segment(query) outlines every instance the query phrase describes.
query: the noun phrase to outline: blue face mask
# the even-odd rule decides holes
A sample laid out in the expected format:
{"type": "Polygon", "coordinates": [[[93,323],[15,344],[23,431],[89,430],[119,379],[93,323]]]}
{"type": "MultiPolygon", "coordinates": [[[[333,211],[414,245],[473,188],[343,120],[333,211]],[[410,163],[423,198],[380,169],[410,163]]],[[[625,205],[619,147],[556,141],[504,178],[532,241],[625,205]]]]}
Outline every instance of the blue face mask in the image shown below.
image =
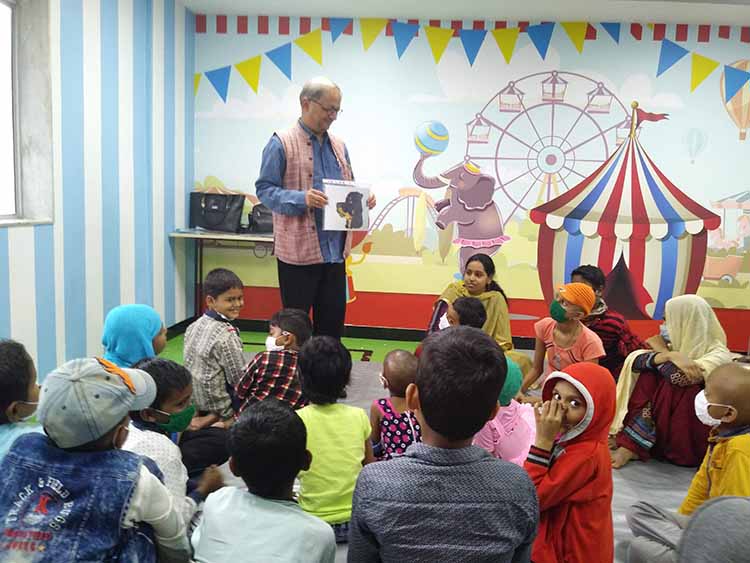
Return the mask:
{"type": "Polygon", "coordinates": [[[659,329],[659,333],[662,338],[665,342],[670,343],[671,341],[670,337],[666,323],[664,323],[660,325],[659,329]]]}

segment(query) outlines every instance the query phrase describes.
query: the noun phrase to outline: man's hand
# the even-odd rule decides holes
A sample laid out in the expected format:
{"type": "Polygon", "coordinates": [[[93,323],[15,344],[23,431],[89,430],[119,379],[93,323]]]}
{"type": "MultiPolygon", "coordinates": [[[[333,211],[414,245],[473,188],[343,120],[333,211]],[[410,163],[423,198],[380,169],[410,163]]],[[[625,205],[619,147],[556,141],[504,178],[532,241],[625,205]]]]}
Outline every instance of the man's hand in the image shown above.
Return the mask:
{"type": "Polygon", "coordinates": [[[554,441],[561,429],[563,416],[563,409],[559,402],[553,399],[542,403],[537,403],[534,408],[537,430],[535,443],[536,447],[547,451],[551,451],[554,444],[554,441]]]}
{"type": "Polygon", "coordinates": [[[310,208],[322,208],[326,206],[328,202],[328,199],[325,193],[315,189],[311,189],[305,192],[305,204],[310,208]]]}
{"type": "Polygon", "coordinates": [[[367,205],[368,209],[372,210],[376,205],[376,199],[375,195],[371,193],[368,198],[367,201],[367,205]]]}
{"type": "Polygon", "coordinates": [[[221,472],[215,465],[213,465],[204,470],[199,481],[197,488],[202,497],[204,498],[223,487],[224,484],[221,472]]]}

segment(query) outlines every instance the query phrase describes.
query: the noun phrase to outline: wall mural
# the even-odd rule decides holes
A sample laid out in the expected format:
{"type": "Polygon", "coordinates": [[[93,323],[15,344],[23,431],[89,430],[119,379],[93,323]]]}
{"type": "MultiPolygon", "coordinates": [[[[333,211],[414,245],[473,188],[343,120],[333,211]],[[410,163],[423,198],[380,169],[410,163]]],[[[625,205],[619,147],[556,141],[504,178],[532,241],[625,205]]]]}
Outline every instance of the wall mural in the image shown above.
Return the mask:
{"type": "MultiPolygon", "coordinates": [[[[355,314],[393,294],[433,296],[460,273],[464,260],[477,251],[494,256],[500,282],[510,297],[544,305],[579,263],[598,264],[609,277],[611,303],[632,320],[663,319],[665,301],[674,295],[697,292],[719,309],[741,310],[750,302],[750,196],[747,130],[750,120],[750,60],[741,58],[750,40],[750,28],[651,24],[412,21],[206,16],[196,18],[196,177],[252,194],[263,147],[274,130],[289,127],[299,114],[298,92],[304,80],[323,73],[342,85],[344,110],[331,129],[346,141],[356,177],[371,184],[379,199],[368,231],[355,234],[353,255],[347,262],[350,311],[355,314]]],[[[275,287],[274,260],[226,248],[207,253],[207,266],[225,264],[239,272],[248,286],[275,287]]],[[[417,311],[398,311],[392,325],[420,329],[427,320],[429,299],[422,298],[417,311]]]]}

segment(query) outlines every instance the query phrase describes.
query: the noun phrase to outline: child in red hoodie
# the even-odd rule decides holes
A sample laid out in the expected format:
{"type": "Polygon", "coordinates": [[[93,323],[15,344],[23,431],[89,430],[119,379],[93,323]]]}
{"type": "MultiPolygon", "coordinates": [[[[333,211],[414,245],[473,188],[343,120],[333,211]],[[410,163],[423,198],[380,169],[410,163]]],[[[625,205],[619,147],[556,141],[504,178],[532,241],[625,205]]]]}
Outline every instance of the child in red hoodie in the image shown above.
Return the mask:
{"type": "Polygon", "coordinates": [[[612,561],[614,556],[613,527],[611,509],[613,490],[610,456],[607,441],[609,428],[615,413],[615,383],[609,371],[601,366],[589,362],[570,365],[562,372],[552,372],[545,382],[542,395],[544,402],[535,405],[537,429],[535,443],[531,448],[525,466],[536,487],[540,506],[540,519],[538,535],[533,546],[532,559],[535,563],[573,563],[612,561]]]}

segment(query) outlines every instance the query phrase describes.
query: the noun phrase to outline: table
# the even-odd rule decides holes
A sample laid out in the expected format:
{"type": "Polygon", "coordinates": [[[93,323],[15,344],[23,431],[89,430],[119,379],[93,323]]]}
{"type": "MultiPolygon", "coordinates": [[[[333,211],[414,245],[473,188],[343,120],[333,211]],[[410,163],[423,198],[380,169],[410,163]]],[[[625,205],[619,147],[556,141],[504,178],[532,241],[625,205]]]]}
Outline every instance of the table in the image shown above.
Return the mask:
{"type": "Polygon", "coordinates": [[[184,239],[193,241],[196,249],[196,258],[194,267],[196,279],[195,315],[198,316],[203,306],[203,249],[206,244],[211,247],[238,247],[248,245],[257,257],[261,258],[273,253],[273,234],[234,233],[218,231],[210,231],[202,229],[179,229],[168,234],[171,239],[184,239]]]}

